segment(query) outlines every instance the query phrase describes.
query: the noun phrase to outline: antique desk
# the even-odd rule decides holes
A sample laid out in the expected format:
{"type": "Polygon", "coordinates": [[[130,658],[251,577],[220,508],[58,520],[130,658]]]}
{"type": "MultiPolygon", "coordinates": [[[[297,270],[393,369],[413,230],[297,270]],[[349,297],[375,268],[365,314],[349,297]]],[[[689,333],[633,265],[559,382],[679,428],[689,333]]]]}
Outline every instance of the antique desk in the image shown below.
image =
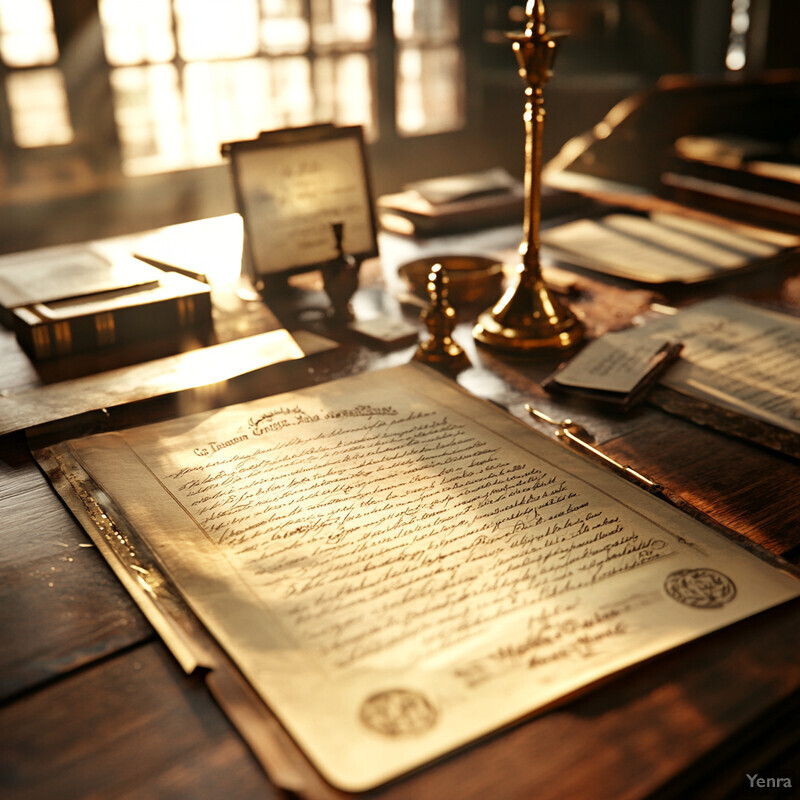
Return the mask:
{"type": "MultiPolygon", "coordinates": [[[[265,798],[286,796],[269,779],[198,677],[183,673],[32,460],[23,432],[0,436],[0,598],[2,633],[0,640],[0,793],[6,798],[265,798]]],[[[492,736],[368,796],[372,798],[495,799],[692,797],[717,798],[748,796],[754,791],[746,774],[789,779],[800,786],[800,730],[796,722],[800,701],[800,606],[795,602],[759,615],[642,664],[575,699],[492,736]]],[[[570,416],[586,426],[608,453],[659,480],[721,524],[796,563],[800,560],[800,465],[792,459],[719,434],[645,405],[623,417],[553,400],[539,386],[557,364],[555,357],[517,360],[474,348],[466,319],[455,335],[468,351],[474,366],[459,377],[461,385],[525,418],[524,403],[531,402],[555,418],[570,416]]],[[[257,371],[215,392],[193,392],[192,407],[240,400],[408,361],[415,345],[381,349],[340,328],[331,328],[317,312],[323,301],[318,279],[308,274],[304,285],[271,302],[271,311],[259,303],[220,311],[216,321],[220,339],[277,327],[310,328],[340,343],[335,349],[257,371]]],[[[491,252],[516,245],[521,232],[514,227],[418,244],[390,236],[381,240],[383,262],[364,265],[355,307],[360,317],[399,312],[414,322],[420,310],[378,290],[381,284],[397,290],[396,265],[420,252],[491,252]]],[[[626,325],[655,298],[653,293],[580,276],[571,298],[594,334],[626,325]]],[[[663,301],[678,302],[722,291],[761,300],[800,314],[800,262],[766,274],[757,273],[663,301]]],[[[7,330],[0,331],[1,387],[7,394],[33,388],[42,380],[7,330]]],[[[178,411],[183,399],[170,397],[111,413],[119,425],[145,421],[178,411]]],[[[789,796],[793,790],[761,790],[758,796],[789,796]]]]}

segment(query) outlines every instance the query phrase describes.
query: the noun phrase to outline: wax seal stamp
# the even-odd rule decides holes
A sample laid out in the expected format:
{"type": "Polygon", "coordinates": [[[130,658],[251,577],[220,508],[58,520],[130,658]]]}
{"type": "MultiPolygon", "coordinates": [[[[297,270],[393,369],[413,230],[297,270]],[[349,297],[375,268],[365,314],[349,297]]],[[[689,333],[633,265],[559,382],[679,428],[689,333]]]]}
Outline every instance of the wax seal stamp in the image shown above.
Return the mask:
{"type": "Polygon", "coordinates": [[[428,329],[430,335],[428,339],[420,344],[412,359],[442,370],[455,373],[470,366],[469,358],[457,342],[451,337],[456,324],[456,311],[450,304],[448,299],[449,287],[449,276],[441,264],[437,263],[431,267],[428,277],[427,289],[431,305],[421,314],[421,320],[428,329]]]}
{"type": "Polygon", "coordinates": [[[360,720],[370,730],[389,737],[395,737],[419,735],[431,729],[436,723],[438,716],[436,709],[424,695],[416,691],[405,689],[391,689],[370,696],[363,704],[360,711],[360,720]]]}
{"type": "Polygon", "coordinates": [[[330,225],[334,236],[337,257],[322,266],[323,287],[331,302],[331,315],[335,322],[348,322],[353,320],[354,316],[349,302],[358,288],[360,266],[353,256],[345,252],[343,244],[344,230],[344,222],[335,222],[330,225]]]}
{"type": "Polygon", "coordinates": [[[665,590],[670,597],[683,604],[697,609],[714,609],[721,608],[735,598],[737,590],[732,580],[719,571],[709,568],[695,568],[675,571],[667,576],[664,586],[665,590]]]}

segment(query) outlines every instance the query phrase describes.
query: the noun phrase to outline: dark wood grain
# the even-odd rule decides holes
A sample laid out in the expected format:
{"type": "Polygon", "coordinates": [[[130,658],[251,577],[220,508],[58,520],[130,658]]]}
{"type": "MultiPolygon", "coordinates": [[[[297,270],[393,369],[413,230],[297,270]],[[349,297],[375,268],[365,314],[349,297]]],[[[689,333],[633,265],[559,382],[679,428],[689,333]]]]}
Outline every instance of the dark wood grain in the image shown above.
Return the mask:
{"type": "Polygon", "coordinates": [[[658,418],[652,425],[628,432],[624,437],[604,442],[604,449],[619,460],[629,463],[672,489],[719,523],[741,534],[780,556],[800,546],[800,527],[786,522],[800,518],[800,489],[798,485],[799,466],[797,461],[753,444],[736,440],[716,432],[680,419],[658,418]]]}
{"type": "Polygon", "coordinates": [[[3,797],[24,800],[35,798],[176,798],[259,798],[265,800],[279,796],[219,708],[214,703],[201,680],[186,677],[160,643],[153,643],[127,651],[72,675],[0,710],[0,771],[3,797]]]}
{"type": "Polygon", "coordinates": [[[0,519],[3,525],[0,540],[0,609],[0,701],[135,643],[153,637],[152,630],[83,531],[78,528],[71,515],[55,497],[49,483],[32,461],[22,436],[0,437],[0,519]]]}

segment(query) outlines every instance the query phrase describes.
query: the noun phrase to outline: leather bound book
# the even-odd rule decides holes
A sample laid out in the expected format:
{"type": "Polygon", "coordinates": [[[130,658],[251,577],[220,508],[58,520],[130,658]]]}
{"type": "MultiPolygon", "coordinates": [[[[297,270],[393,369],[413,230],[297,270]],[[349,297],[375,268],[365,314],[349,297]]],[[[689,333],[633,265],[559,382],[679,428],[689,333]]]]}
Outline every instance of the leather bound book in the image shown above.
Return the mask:
{"type": "Polygon", "coordinates": [[[210,286],[178,273],[158,271],[158,282],[47,302],[32,303],[12,309],[13,324],[19,343],[32,359],[37,361],[69,356],[89,351],[110,349],[140,342],[174,340],[176,344],[188,336],[207,337],[212,328],[210,286]]]}

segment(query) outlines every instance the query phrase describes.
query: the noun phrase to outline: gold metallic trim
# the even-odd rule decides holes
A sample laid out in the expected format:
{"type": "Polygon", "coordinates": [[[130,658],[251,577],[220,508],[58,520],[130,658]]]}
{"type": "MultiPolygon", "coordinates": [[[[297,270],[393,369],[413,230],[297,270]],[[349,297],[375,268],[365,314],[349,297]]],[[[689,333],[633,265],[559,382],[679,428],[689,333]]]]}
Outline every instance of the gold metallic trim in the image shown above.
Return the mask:
{"type": "Polygon", "coordinates": [[[53,330],[55,341],[55,347],[56,353],[63,355],[72,352],[72,335],[71,326],[68,321],[62,321],[55,324],[53,330]]]}
{"type": "Polygon", "coordinates": [[[32,328],[32,335],[34,351],[37,358],[43,358],[50,355],[51,345],[50,335],[48,326],[44,325],[32,328]]]}
{"type": "Polygon", "coordinates": [[[194,323],[195,313],[195,304],[193,298],[177,298],[177,306],[179,321],[179,325],[184,328],[192,327],[194,323]]]}
{"type": "Polygon", "coordinates": [[[115,319],[112,312],[103,312],[95,315],[95,325],[97,340],[97,344],[101,346],[113,345],[116,339],[115,319]]]}
{"type": "Polygon", "coordinates": [[[663,488],[660,484],[629,466],[617,461],[593,445],[590,440],[593,438],[585,428],[570,419],[556,420],[527,403],[524,408],[533,417],[556,427],[556,436],[565,439],[599,459],[612,469],[648,491],[659,494],[663,488]]]}

